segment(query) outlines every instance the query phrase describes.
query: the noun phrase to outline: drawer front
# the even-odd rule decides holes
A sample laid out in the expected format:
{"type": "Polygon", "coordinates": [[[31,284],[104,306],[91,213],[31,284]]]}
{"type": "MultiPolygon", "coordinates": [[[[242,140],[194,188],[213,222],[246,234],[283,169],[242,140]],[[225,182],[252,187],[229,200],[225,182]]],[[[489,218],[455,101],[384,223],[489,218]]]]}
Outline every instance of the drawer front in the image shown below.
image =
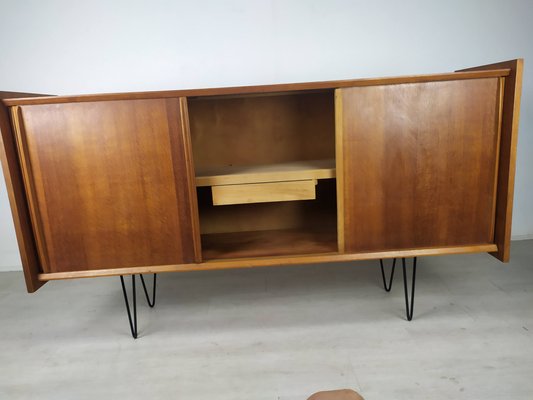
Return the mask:
{"type": "Polygon", "coordinates": [[[312,200],[316,198],[316,194],[315,190],[316,184],[316,179],[307,180],[274,182],[250,184],[222,185],[212,187],[212,196],[214,205],[224,205],[271,202],[305,200],[312,200]]]}

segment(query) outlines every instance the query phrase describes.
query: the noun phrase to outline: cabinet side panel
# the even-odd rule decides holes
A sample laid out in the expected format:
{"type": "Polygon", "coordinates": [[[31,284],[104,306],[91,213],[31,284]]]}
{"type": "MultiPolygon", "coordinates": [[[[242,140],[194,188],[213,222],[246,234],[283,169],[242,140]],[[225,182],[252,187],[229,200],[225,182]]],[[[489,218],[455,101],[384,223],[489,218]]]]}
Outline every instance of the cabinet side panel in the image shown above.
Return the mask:
{"type": "Polygon", "coordinates": [[[42,236],[40,243],[46,248],[39,255],[46,258],[47,272],[60,272],[195,262],[190,208],[189,177],[181,123],[179,99],[145,100],[53,104],[21,107],[21,141],[28,171],[25,177],[34,192],[34,224],[42,236]]]}
{"type": "Polygon", "coordinates": [[[523,59],[518,59],[466,69],[462,71],[475,71],[490,70],[496,68],[510,68],[510,74],[505,78],[501,130],[500,155],[498,170],[495,231],[495,242],[498,247],[498,251],[490,254],[504,262],[508,262],[510,258],[510,247],[514,190],[519,119],[522,83],[523,65],[523,59]]]}
{"type": "Polygon", "coordinates": [[[421,83],[342,89],[345,247],[347,252],[373,251],[439,246],[474,245],[493,243],[493,229],[495,170],[498,153],[497,119],[499,83],[497,78],[421,83]]]}
{"type": "MultiPolygon", "coordinates": [[[[26,196],[23,183],[21,170],[17,152],[15,138],[11,126],[8,109],[1,101],[0,104],[0,158],[10,203],[19,250],[23,268],[27,291],[31,293],[39,289],[46,282],[38,281],[38,275],[42,272],[34,238],[26,196]]],[[[17,97],[18,94],[12,93],[0,92],[0,98],[17,97]]]]}

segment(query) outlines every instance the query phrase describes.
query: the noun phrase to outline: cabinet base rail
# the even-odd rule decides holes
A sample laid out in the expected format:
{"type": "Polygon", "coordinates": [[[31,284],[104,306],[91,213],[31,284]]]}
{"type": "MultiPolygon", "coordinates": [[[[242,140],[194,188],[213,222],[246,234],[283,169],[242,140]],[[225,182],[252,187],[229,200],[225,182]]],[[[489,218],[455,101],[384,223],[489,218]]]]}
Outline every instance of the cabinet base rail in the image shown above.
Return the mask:
{"type": "MultiPolygon", "coordinates": [[[[124,276],[121,275],[120,277],[123,294],[132,336],[136,340],[138,336],[137,319],[137,310],[136,287],[136,276],[131,274],[132,284],[132,310],[131,310],[124,280],[124,276]]],[[[153,274],[152,299],[150,299],[144,278],[142,274],[139,274],[144,291],[145,296],[148,304],[151,309],[155,306],[156,294],[156,290],[157,274],[153,274]]]]}
{"type": "MultiPolygon", "coordinates": [[[[407,321],[411,321],[413,316],[414,302],[415,289],[416,277],[417,257],[414,257],[412,265],[411,290],[410,297],[408,293],[408,288],[406,266],[406,259],[402,258],[403,283],[404,289],[405,300],[406,310],[406,317],[407,321]]],[[[385,274],[383,261],[384,260],[380,259],[380,264],[382,277],[383,281],[383,285],[386,292],[390,292],[392,287],[396,263],[396,258],[394,258],[392,264],[391,272],[388,283],[385,274]]]]}

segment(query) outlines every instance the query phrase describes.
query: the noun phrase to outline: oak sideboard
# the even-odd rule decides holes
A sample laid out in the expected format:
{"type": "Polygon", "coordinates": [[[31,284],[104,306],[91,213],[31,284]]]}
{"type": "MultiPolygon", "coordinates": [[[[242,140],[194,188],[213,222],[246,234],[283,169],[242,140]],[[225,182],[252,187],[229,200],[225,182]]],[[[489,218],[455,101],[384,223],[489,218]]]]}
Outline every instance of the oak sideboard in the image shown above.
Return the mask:
{"type": "Polygon", "coordinates": [[[523,63],[520,59],[443,74],[209,89],[68,96],[48,96],[0,91],[1,158],[28,291],[33,292],[50,280],[120,275],[127,305],[123,276],[163,272],[205,270],[359,260],[402,259],[405,274],[405,259],[423,256],[487,252],[504,262],[509,261],[516,151],[523,63]]]}

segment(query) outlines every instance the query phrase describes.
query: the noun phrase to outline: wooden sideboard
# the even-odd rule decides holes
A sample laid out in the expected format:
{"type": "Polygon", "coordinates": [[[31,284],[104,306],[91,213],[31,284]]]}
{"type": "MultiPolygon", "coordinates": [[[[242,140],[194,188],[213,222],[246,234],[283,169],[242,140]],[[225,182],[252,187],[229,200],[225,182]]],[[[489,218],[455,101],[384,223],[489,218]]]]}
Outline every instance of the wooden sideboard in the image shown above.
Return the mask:
{"type": "Polygon", "coordinates": [[[28,291],[32,293],[48,280],[120,275],[439,255],[488,251],[503,262],[508,262],[522,71],[521,59],[451,73],[401,77],[211,89],[70,96],[40,96],[3,92],[0,110],[1,155],[28,291]]]}

